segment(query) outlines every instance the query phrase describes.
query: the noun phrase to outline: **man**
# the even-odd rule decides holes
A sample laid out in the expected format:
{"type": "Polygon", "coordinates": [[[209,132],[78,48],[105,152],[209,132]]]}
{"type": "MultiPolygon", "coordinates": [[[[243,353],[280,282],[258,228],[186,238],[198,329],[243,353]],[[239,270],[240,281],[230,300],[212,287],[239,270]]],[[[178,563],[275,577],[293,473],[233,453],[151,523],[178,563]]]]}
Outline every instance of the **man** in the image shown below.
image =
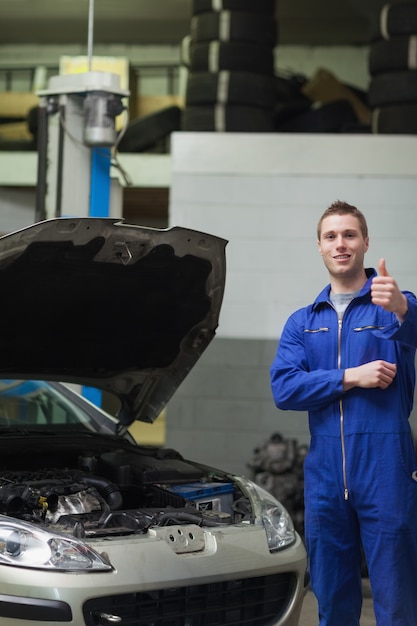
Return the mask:
{"type": "Polygon", "coordinates": [[[415,380],[414,360],[417,343],[417,300],[413,294],[401,291],[381,258],[378,267],[379,275],[372,269],[364,269],[364,259],[369,243],[366,219],[358,209],[344,202],[336,201],[323,213],[318,225],[318,248],[329,274],[330,284],[319,295],[313,304],[295,312],[286,323],[271,370],[271,388],[278,409],[308,410],[311,443],[305,466],[305,532],[313,591],[318,599],[320,626],[359,626],[362,602],[361,583],[361,545],[365,552],[378,626],[417,626],[417,463],[408,419],[412,408],[415,380]]]}

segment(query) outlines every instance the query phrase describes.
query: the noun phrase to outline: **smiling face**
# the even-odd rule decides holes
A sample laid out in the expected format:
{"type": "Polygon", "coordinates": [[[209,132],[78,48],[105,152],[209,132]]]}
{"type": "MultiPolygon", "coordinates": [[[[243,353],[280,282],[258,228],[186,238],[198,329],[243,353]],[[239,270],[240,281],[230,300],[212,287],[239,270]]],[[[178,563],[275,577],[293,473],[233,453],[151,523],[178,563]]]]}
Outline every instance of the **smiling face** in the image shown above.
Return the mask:
{"type": "Polygon", "coordinates": [[[361,230],[359,221],[357,217],[349,214],[333,214],[323,219],[321,223],[320,238],[318,242],[319,250],[330,276],[332,288],[335,292],[349,292],[354,291],[362,287],[366,280],[366,276],[364,268],[364,257],[369,245],[369,238],[364,236],[361,230]]]}

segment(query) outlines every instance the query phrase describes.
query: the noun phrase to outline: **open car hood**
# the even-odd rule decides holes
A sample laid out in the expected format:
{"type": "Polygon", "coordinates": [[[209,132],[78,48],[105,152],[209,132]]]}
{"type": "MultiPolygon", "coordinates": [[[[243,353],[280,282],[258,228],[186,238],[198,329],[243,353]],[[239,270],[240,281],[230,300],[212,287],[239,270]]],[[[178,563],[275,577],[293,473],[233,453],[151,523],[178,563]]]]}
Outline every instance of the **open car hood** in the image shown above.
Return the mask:
{"type": "Polygon", "coordinates": [[[0,238],[0,278],[2,339],[0,354],[0,378],[30,378],[71,382],[96,387],[116,395],[121,400],[120,423],[127,426],[135,420],[153,422],[215,335],[225,284],[225,239],[179,227],[161,230],[132,226],[111,218],[61,218],[44,221],[0,238]]]}

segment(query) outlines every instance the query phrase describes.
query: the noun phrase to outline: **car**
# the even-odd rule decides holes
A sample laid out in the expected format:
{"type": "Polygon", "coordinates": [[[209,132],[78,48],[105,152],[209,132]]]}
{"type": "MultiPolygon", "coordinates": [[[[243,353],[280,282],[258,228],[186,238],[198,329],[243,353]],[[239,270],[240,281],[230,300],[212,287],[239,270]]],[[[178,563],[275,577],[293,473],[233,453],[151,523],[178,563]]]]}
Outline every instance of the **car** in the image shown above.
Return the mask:
{"type": "Polygon", "coordinates": [[[135,419],[153,423],[216,334],[225,285],[225,239],[178,226],[161,230],[130,225],[114,218],[59,218],[46,220],[0,238],[0,276],[2,340],[0,354],[0,625],[170,626],[261,625],[297,626],[308,579],[306,551],[287,511],[273,496],[248,479],[184,458],[179,451],[160,446],[142,445],[128,432],[135,419]],[[114,412],[101,408],[108,396],[118,402],[114,412]],[[100,395],[98,404],[89,399],[91,389],[100,395]]]}

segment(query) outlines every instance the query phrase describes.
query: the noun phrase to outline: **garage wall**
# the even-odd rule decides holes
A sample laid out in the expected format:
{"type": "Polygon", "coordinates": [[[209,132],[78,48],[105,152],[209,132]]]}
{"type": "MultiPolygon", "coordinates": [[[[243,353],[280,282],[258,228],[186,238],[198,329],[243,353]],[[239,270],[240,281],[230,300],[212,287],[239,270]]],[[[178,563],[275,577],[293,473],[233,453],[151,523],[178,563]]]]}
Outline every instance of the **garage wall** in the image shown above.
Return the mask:
{"type": "Polygon", "coordinates": [[[167,416],[167,444],[181,450],[186,456],[248,474],[246,463],[256,446],[276,431],[306,444],[309,439],[306,414],[279,411],[274,407],[269,388],[269,369],[283,325],[293,310],[312,301],[327,281],[327,274],[318,253],[315,238],[316,224],[323,210],[336,199],[346,200],[362,209],[367,217],[370,230],[370,249],[367,255],[367,265],[376,266],[380,257],[385,256],[388,269],[396,278],[401,287],[417,291],[417,207],[417,143],[414,137],[397,136],[277,135],[210,133],[177,133],[172,141],[172,181],[170,203],[170,225],[183,225],[219,235],[229,240],[226,252],[228,269],[225,295],[217,337],[171,401],[167,416]]]}
{"type": "Polygon", "coordinates": [[[300,443],[308,443],[309,438],[306,426],[307,416],[302,413],[285,413],[276,409],[273,403],[269,389],[269,367],[275,353],[277,342],[272,340],[226,338],[217,336],[170,402],[166,414],[166,445],[177,449],[186,457],[230,471],[251,476],[247,463],[252,456],[255,446],[262,443],[274,432],[279,432],[288,438],[294,438],[300,443]]]}

